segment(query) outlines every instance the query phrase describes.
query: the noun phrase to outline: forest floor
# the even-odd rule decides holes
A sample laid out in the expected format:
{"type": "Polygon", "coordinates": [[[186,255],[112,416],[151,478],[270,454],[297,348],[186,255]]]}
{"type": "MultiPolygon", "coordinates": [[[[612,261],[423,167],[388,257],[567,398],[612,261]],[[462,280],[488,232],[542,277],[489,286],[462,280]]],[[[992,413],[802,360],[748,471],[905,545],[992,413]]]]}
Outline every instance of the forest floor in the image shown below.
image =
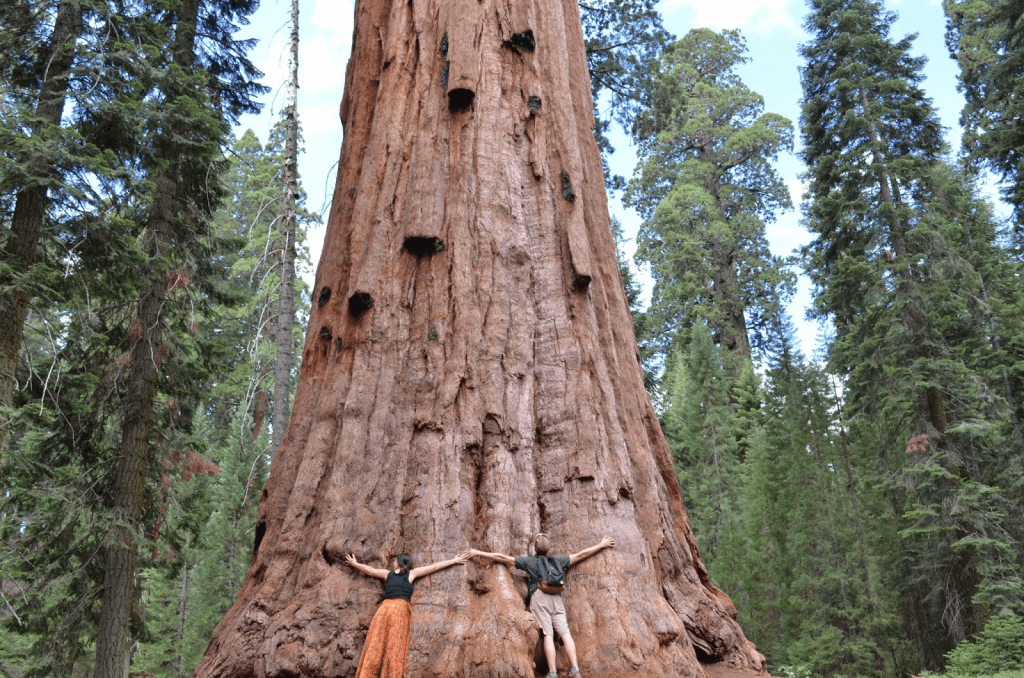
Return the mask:
{"type": "Polygon", "coordinates": [[[708,678],[754,678],[754,675],[726,667],[721,664],[700,664],[708,678]]]}

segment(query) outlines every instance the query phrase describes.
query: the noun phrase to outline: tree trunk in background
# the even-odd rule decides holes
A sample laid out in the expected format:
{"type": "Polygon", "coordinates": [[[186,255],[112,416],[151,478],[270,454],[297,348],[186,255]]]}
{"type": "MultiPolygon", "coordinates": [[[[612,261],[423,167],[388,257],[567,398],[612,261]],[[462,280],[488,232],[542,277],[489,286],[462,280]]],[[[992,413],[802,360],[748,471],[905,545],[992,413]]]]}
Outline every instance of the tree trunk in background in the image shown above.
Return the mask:
{"type": "MultiPolygon", "coordinates": [[[[129,623],[135,597],[137,556],[142,532],[141,517],[145,501],[150,438],[157,390],[159,357],[162,352],[162,323],[160,316],[167,290],[167,270],[154,271],[154,279],[140,294],[136,327],[140,335],[131,348],[124,417],[116,483],[113,491],[115,504],[111,533],[108,537],[101,611],[96,641],[95,678],[121,678],[126,675],[129,623]]],[[[165,175],[157,178],[157,194],[154,204],[147,249],[151,259],[168,256],[172,240],[169,221],[176,205],[173,195],[176,185],[174,179],[165,175]]]]}
{"type": "MultiPolygon", "coordinates": [[[[256,552],[237,601],[218,627],[196,677],[352,676],[369,622],[381,597],[381,584],[344,564],[344,553],[383,567],[387,555],[408,552],[422,565],[471,547],[522,555],[535,531],[547,531],[561,554],[579,550],[609,534],[617,545],[573,568],[564,597],[584,676],[702,676],[698,658],[761,674],[765,660],[743,636],[730,600],[709,581],[685,513],[668,447],[645,389],[629,311],[616,263],[601,164],[592,132],[592,104],[576,1],[360,0],[341,113],[345,134],[337,186],[319,270],[293,416],[263,493],[256,532],[256,552]]],[[[541,676],[533,656],[539,636],[524,605],[525,583],[502,566],[473,561],[423,579],[414,597],[409,676],[541,676]]]]}
{"type": "MultiPolygon", "coordinates": [[[[114,510],[111,532],[108,536],[101,611],[97,634],[94,678],[122,678],[128,674],[129,622],[135,597],[138,550],[142,531],[141,518],[145,503],[150,440],[162,357],[164,351],[162,310],[167,296],[170,271],[166,265],[182,242],[175,239],[176,225],[188,219],[192,209],[182,197],[181,176],[182,153],[177,142],[168,140],[164,158],[171,164],[154,174],[155,194],[146,225],[146,253],[153,265],[149,284],[141,289],[138,302],[137,337],[131,347],[117,476],[113,490],[114,510]]],[[[187,71],[195,61],[195,36],[200,0],[180,0],[175,8],[174,63],[187,71]]],[[[179,127],[166,132],[172,140],[175,134],[187,137],[187,132],[179,127]]]]}
{"type": "MultiPolygon", "coordinates": [[[[60,124],[65,106],[68,78],[75,54],[73,45],[82,28],[81,9],[77,2],[64,1],[58,6],[49,48],[41,51],[38,69],[42,73],[39,99],[31,125],[32,136],[41,150],[47,142],[55,147],[58,143],[46,129],[60,124]]],[[[10,231],[2,252],[3,262],[11,266],[15,276],[26,274],[36,261],[38,246],[49,205],[48,189],[44,181],[52,176],[55,157],[48,157],[40,150],[28,163],[30,173],[37,183],[22,187],[17,193],[10,231]]],[[[0,343],[0,459],[5,451],[8,434],[7,414],[1,411],[11,406],[30,295],[21,282],[7,274],[0,277],[0,343]]]]}
{"type": "Polygon", "coordinates": [[[272,459],[281,445],[290,416],[291,373],[292,367],[292,331],[294,322],[295,268],[296,204],[298,191],[297,176],[298,123],[297,119],[298,37],[298,0],[292,0],[289,64],[289,91],[286,115],[285,165],[284,174],[284,210],[281,228],[282,247],[278,313],[277,317],[271,454],[272,459]]]}

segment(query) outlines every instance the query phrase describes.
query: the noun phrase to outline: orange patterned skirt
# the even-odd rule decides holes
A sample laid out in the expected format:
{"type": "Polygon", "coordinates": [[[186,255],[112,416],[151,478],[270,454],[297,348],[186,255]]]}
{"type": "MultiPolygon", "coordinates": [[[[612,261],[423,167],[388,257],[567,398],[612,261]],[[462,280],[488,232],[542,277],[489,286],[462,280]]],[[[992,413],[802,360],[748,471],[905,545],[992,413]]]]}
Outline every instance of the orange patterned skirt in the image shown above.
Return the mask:
{"type": "Polygon", "coordinates": [[[385,599],[373,617],[367,635],[359,665],[356,674],[356,678],[405,678],[407,657],[411,630],[411,607],[408,601],[400,599],[385,599]]]}

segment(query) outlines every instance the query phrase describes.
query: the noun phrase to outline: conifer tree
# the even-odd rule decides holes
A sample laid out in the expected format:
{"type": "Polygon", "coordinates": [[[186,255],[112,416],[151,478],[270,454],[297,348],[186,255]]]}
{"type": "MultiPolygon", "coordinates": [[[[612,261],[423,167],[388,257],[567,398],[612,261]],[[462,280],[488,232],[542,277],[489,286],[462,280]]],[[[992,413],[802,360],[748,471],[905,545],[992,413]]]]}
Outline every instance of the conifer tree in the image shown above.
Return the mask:
{"type": "Polygon", "coordinates": [[[912,36],[894,42],[888,34],[895,17],[876,3],[859,0],[815,1],[806,25],[814,38],[801,48],[805,59],[802,127],[809,182],[804,218],[817,239],[803,251],[807,269],[816,286],[815,314],[833,321],[836,336],[830,348],[830,367],[843,375],[853,465],[882,479],[890,509],[902,529],[878,548],[895,559],[884,569],[897,575],[903,631],[913,640],[924,667],[941,668],[936,658],[979,628],[984,605],[1015,606],[1019,596],[1019,561],[1005,557],[1012,538],[998,528],[997,512],[982,508],[982,496],[1004,506],[1009,498],[1006,475],[1008,407],[992,390],[995,385],[981,355],[989,353],[985,309],[978,296],[950,292],[979,287],[976,252],[992,248],[993,231],[972,233],[959,223],[961,213],[949,205],[950,187],[963,179],[948,180],[937,116],[919,86],[923,59],[911,56],[912,36]],[[968,463],[980,457],[991,463],[968,463]]]}
{"type": "Polygon", "coordinates": [[[650,263],[655,281],[650,313],[655,344],[663,359],[671,356],[673,342],[687,343],[690,327],[698,317],[706,321],[734,379],[742,372],[742,363],[751,361],[750,333],[758,344],[767,308],[761,300],[775,298],[792,284],[792,277],[769,251],[763,229],[777,211],[791,206],[788,191],[770,162],[792,146],[792,123],[778,115],[763,112],[763,98],[744,87],[734,69],[746,61],[745,44],[737,31],[714,32],[698,28],[666,48],[644,86],[648,105],[637,117],[632,131],[639,148],[640,163],[625,197],[636,208],[644,219],[638,238],[638,260],[650,263]]]}
{"type": "Polygon", "coordinates": [[[731,401],[733,383],[706,326],[699,322],[692,325],[688,351],[675,361],[667,380],[667,399],[669,407],[662,418],[662,423],[673,454],[684,498],[702,555],[707,560],[709,571],[714,578],[720,542],[738,538],[732,520],[737,507],[739,465],[742,460],[738,443],[739,429],[731,401]]]}
{"type": "Polygon", "coordinates": [[[296,236],[298,232],[296,205],[298,198],[297,166],[299,135],[297,102],[299,43],[299,9],[298,0],[291,0],[291,29],[289,49],[288,102],[284,112],[285,130],[283,177],[284,192],[282,216],[279,227],[281,236],[280,255],[280,266],[275,338],[276,350],[274,372],[273,431],[271,457],[275,453],[284,436],[290,414],[292,358],[295,348],[292,338],[295,315],[295,292],[296,236]]]}
{"type": "Polygon", "coordinates": [[[73,46],[84,29],[82,4],[74,0],[58,1],[52,27],[47,18],[49,7],[28,2],[5,2],[0,12],[0,78],[5,82],[5,105],[17,109],[9,120],[13,124],[0,127],[0,160],[3,168],[0,190],[6,195],[14,194],[9,206],[13,211],[4,220],[7,231],[0,257],[0,317],[4,318],[0,332],[0,459],[3,455],[9,433],[10,410],[32,282],[29,276],[36,261],[49,205],[51,184],[59,184],[59,169],[66,134],[61,127],[75,54],[73,46]]]}
{"type": "MultiPolygon", "coordinates": [[[[644,104],[643,88],[642,84],[644,75],[652,66],[662,48],[672,37],[663,27],[656,0],[585,0],[578,3],[585,43],[588,72],[590,76],[594,115],[594,135],[604,155],[614,151],[606,132],[614,120],[628,131],[632,124],[632,120],[644,104]]],[[[623,177],[611,175],[606,158],[602,158],[606,183],[609,190],[621,189],[624,185],[623,177]]]]}
{"type": "Polygon", "coordinates": [[[1024,108],[1024,5],[1017,0],[944,0],[943,5],[947,18],[947,43],[952,57],[960,67],[958,89],[964,94],[965,102],[960,121],[963,128],[963,150],[975,166],[985,167],[1000,175],[1004,183],[1003,196],[1013,207],[1018,229],[1024,226],[1024,157],[1020,154],[1024,143],[1024,132],[1020,124],[1024,108]]]}
{"type": "Polygon", "coordinates": [[[806,363],[793,346],[792,326],[782,317],[772,332],[778,348],[772,354],[766,376],[762,436],[748,463],[749,479],[743,511],[751,536],[749,557],[762,566],[760,573],[765,579],[752,593],[764,596],[765,606],[755,612],[765,649],[777,663],[801,667],[812,674],[894,676],[907,662],[907,647],[898,637],[893,606],[896,598],[882,585],[880,563],[874,554],[876,541],[862,544],[865,500],[861,478],[843,464],[843,434],[829,390],[828,376],[815,365],[806,363]]]}

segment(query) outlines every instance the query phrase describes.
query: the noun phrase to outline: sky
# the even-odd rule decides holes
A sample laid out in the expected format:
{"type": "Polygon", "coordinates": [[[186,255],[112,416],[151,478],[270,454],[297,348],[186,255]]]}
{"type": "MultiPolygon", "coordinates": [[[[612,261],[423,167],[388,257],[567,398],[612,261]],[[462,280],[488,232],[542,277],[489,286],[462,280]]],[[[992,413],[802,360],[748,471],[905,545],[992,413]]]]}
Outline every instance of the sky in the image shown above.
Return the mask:
{"type": "MultiPolygon", "coordinates": [[[[329,210],[342,139],[339,110],[352,37],[354,0],[300,0],[300,45],[298,108],[305,141],[298,168],[308,198],[307,207],[326,216],[329,210]]],[[[798,131],[800,108],[799,45],[809,40],[802,26],[808,7],[800,0],[662,0],[659,6],[666,30],[680,37],[693,28],[740,29],[747,43],[749,62],[737,70],[746,85],[764,98],[765,111],[789,117],[798,131]]],[[[897,39],[916,32],[913,54],[926,56],[924,91],[931,97],[946,131],[947,142],[954,152],[959,149],[958,117],[964,101],[956,89],[956,65],[949,57],[944,40],[944,18],[940,0],[887,0],[887,8],[899,14],[890,37],[897,39]]],[[[285,105],[290,0],[265,0],[241,36],[261,39],[249,56],[266,75],[263,82],[272,88],[262,115],[243,117],[238,134],[250,127],[263,142],[271,125],[285,105]]],[[[766,230],[773,253],[786,257],[812,238],[801,225],[799,208],[804,167],[796,154],[780,156],[776,168],[789,187],[796,209],[782,214],[766,230]]],[[[817,351],[822,327],[804,319],[812,298],[809,281],[801,276],[796,295],[789,308],[802,349],[810,357],[817,351]]],[[[620,196],[609,196],[609,209],[622,223],[627,241],[624,247],[648,300],[652,282],[647,271],[632,262],[639,217],[621,204],[620,196]]],[[[616,151],[609,159],[612,171],[629,179],[636,164],[636,155],[620,129],[610,135],[616,151]]],[[[327,225],[323,223],[307,234],[313,269],[303,273],[310,287],[327,225]]],[[[795,153],[799,153],[799,134],[797,130],[795,153]]],[[[994,199],[995,189],[986,191],[994,199]]]]}

